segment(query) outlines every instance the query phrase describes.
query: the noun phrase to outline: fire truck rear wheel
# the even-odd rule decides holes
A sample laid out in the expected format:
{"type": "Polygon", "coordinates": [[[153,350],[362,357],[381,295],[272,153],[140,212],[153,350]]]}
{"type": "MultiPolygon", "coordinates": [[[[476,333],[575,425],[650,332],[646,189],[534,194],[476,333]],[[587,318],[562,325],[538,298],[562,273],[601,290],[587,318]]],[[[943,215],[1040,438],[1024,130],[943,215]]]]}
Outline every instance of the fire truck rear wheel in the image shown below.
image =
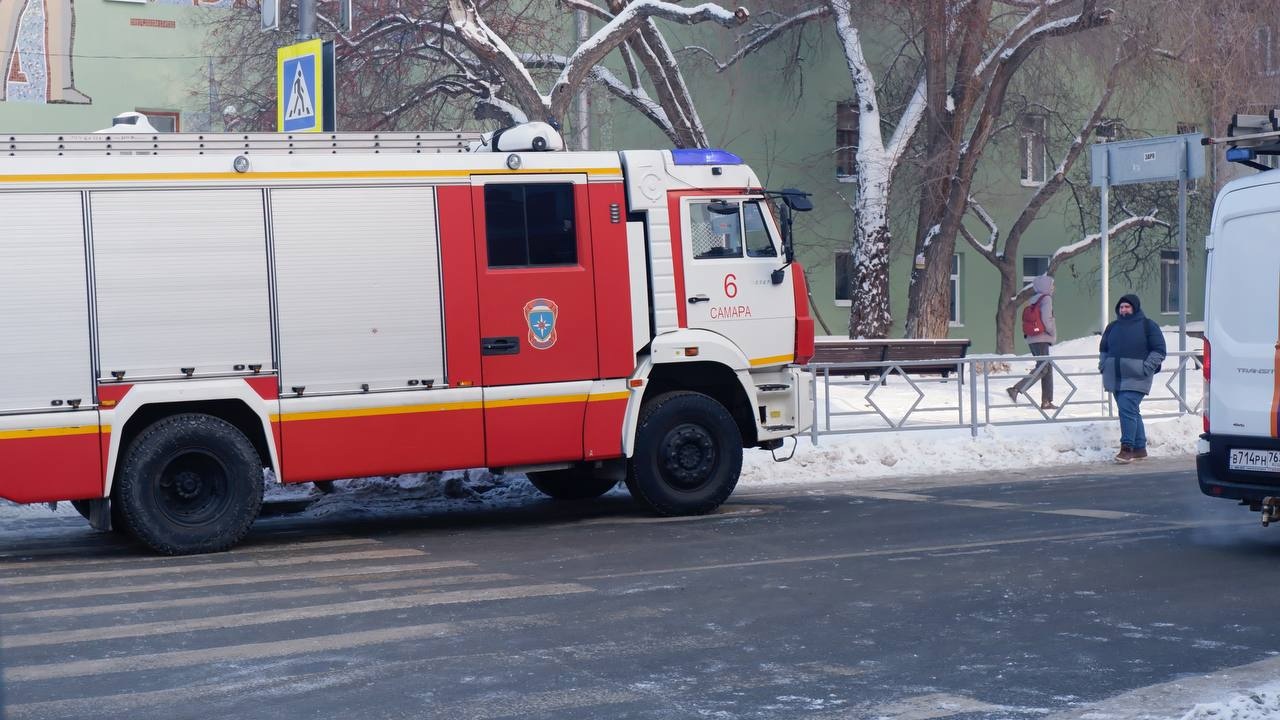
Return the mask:
{"type": "Polygon", "coordinates": [[[115,497],[129,531],[151,549],[170,556],[224,551],[242,539],[259,513],[263,497],[263,469],[258,454],[244,434],[228,422],[212,416],[192,413],[171,416],[146,427],[130,446],[123,459],[115,497]]]}
{"type": "Polygon", "coordinates": [[[558,500],[584,500],[597,498],[611,490],[617,483],[616,478],[595,476],[589,468],[575,467],[568,469],[528,473],[528,479],[533,486],[545,495],[558,500]]]}
{"type": "Polygon", "coordinates": [[[708,396],[693,392],[674,392],[661,395],[646,403],[641,412],[637,430],[635,450],[628,467],[627,485],[634,499],[655,513],[668,516],[706,514],[721,505],[733,491],[740,475],[743,454],[741,433],[734,419],[723,405],[708,396]]]}

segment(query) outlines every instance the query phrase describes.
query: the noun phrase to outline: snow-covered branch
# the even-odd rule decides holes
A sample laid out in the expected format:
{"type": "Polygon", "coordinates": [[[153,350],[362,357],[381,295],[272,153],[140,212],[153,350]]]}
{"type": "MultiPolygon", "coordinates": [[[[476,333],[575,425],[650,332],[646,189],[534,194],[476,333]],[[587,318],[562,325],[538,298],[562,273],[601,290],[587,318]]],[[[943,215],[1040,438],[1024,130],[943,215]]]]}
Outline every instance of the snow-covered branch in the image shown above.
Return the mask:
{"type": "Polygon", "coordinates": [[[978,241],[966,227],[961,223],[960,232],[973,248],[994,264],[1000,259],[997,250],[1000,231],[994,219],[976,199],[971,196],[968,199],[968,208],[988,230],[989,235],[988,242],[984,243],[978,241]]]}
{"type": "Polygon", "coordinates": [[[745,8],[740,7],[731,12],[713,3],[705,3],[689,8],[658,0],[640,0],[625,7],[574,52],[547,97],[547,102],[554,116],[562,115],[581,82],[591,70],[628,37],[657,18],[689,25],[711,21],[726,27],[735,27],[747,21],[749,14],[745,8]]]}
{"type": "MultiPolygon", "coordinates": [[[[688,8],[660,0],[640,0],[624,7],[569,56],[560,74],[548,93],[542,93],[518,55],[482,19],[473,0],[448,0],[451,21],[457,32],[457,38],[473,52],[491,64],[495,72],[503,78],[508,90],[528,113],[537,113],[553,119],[564,115],[583,82],[610,52],[636,34],[653,27],[652,20],[658,18],[685,24],[712,22],[731,27],[744,23],[750,17],[746,9],[727,10],[713,3],[705,3],[688,8]]],[[[574,8],[591,10],[590,3],[580,3],[574,8]]],[[[593,9],[597,16],[604,12],[598,8],[593,9]]],[[[667,66],[674,68],[674,58],[667,66]]],[[[658,56],[669,55],[669,51],[658,56]]]]}
{"type": "Polygon", "coordinates": [[[704,55],[715,65],[718,73],[726,70],[745,58],[768,44],[787,31],[800,26],[812,20],[829,17],[831,8],[825,6],[816,8],[788,17],[764,27],[730,57],[721,63],[710,50],[701,46],[687,46],[681,51],[704,55]]]}
{"type": "MultiPolygon", "coordinates": [[[[1060,247],[1051,256],[1046,274],[1053,275],[1061,265],[1099,245],[1101,240],[1101,232],[1088,235],[1075,243],[1060,247]]],[[[1157,211],[1154,209],[1145,215],[1128,217],[1112,225],[1108,232],[1108,236],[1116,236],[1125,232],[1142,228],[1157,227],[1170,228],[1170,224],[1157,218],[1157,211]]],[[[1031,288],[1025,286],[1015,297],[1015,303],[1025,302],[1032,294],[1031,288]]]]}

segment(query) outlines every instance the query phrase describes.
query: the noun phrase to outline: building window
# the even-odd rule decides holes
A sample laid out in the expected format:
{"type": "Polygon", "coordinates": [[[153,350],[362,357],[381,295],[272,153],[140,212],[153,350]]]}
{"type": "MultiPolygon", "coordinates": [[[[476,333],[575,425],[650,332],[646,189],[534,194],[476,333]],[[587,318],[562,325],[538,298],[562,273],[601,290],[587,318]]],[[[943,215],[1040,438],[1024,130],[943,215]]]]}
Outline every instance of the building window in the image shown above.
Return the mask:
{"type": "Polygon", "coordinates": [[[1125,132],[1124,121],[1120,118],[1101,118],[1095,130],[1095,134],[1098,139],[1105,142],[1110,142],[1123,139],[1125,132]]]}
{"type": "Polygon", "coordinates": [[[852,179],[856,174],[856,155],[859,138],[858,128],[859,120],[859,104],[855,101],[842,101],[837,103],[836,120],[836,174],[838,179],[852,179]]]}
{"type": "Polygon", "coordinates": [[[158,131],[164,133],[173,133],[180,132],[181,128],[180,121],[180,113],[176,111],[172,111],[148,109],[137,109],[136,111],[146,116],[151,125],[158,131]]]}
{"type": "Polygon", "coordinates": [[[1039,186],[1045,182],[1047,167],[1047,117],[1040,114],[1024,114],[1021,118],[1021,123],[1019,149],[1021,161],[1021,184],[1030,187],[1039,186]]]}
{"type": "Polygon", "coordinates": [[[956,327],[963,326],[962,301],[962,255],[954,254],[952,259],[950,279],[950,308],[949,325],[956,327]]]}
{"type": "Polygon", "coordinates": [[[1268,76],[1275,75],[1280,70],[1277,66],[1274,38],[1272,27],[1268,25],[1258,27],[1255,31],[1255,60],[1259,73],[1268,76]]]}
{"type": "Polygon", "coordinates": [[[521,184],[493,183],[484,187],[488,267],[517,267],[577,264],[577,246],[573,184],[521,184]]]}
{"type": "Polygon", "coordinates": [[[1022,261],[1023,275],[1022,280],[1024,284],[1030,284],[1034,278],[1047,274],[1051,257],[1047,255],[1028,255],[1023,257],[1022,261]]]}
{"type": "Polygon", "coordinates": [[[836,251],[834,255],[835,282],[834,291],[834,302],[836,306],[847,307],[851,306],[851,285],[853,274],[852,256],[850,251],[836,251]]]}
{"type": "Polygon", "coordinates": [[[1166,250],[1161,252],[1161,313],[1166,314],[1174,314],[1180,312],[1179,283],[1179,252],[1166,250]]]}

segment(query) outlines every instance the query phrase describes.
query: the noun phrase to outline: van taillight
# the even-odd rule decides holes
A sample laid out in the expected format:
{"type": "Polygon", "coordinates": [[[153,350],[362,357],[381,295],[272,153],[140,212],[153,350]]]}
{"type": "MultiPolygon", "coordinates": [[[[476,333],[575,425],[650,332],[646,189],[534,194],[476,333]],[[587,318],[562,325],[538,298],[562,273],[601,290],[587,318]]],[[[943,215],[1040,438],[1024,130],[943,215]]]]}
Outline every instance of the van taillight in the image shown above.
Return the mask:
{"type": "Polygon", "coordinates": [[[1203,430],[1206,434],[1210,432],[1210,418],[1209,414],[1210,402],[1211,355],[1211,345],[1207,338],[1203,340],[1203,363],[1202,367],[1203,373],[1204,383],[1202,403],[1202,416],[1203,430]]]}

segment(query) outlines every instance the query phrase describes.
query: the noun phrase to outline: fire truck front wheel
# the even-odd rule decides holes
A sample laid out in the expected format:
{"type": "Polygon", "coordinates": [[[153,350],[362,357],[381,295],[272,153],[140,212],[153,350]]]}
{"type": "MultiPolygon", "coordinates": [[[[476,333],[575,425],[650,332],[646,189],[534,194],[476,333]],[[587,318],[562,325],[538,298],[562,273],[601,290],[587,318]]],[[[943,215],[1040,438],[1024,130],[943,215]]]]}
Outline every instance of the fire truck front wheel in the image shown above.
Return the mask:
{"type": "Polygon", "coordinates": [[[233,425],[217,417],[195,413],[175,415],[159,420],[141,432],[125,453],[114,496],[129,531],[150,548],[163,554],[178,555],[224,551],[242,539],[259,513],[263,496],[263,468],[253,444],[233,425]]]}
{"type": "Polygon", "coordinates": [[[630,460],[626,483],[633,497],[644,506],[660,515],[693,515],[711,512],[725,501],[733,491],[740,475],[743,453],[741,432],[727,409],[711,397],[696,392],[673,392],[658,396],[645,404],[641,411],[633,456],[630,460]]]}

